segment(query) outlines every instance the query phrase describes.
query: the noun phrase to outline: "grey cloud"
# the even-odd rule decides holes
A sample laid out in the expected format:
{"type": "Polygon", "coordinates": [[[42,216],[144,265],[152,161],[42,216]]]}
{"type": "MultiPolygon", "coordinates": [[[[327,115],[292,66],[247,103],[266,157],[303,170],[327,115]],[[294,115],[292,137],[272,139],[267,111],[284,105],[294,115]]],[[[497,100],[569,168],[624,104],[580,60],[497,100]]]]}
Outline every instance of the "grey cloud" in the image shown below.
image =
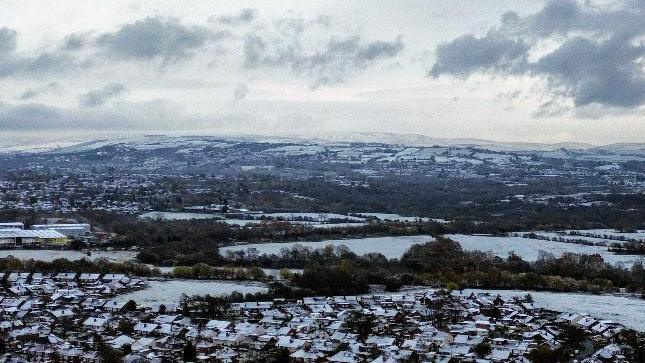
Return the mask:
{"type": "Polygon", "coordinates": [[[214,23],[233,26],[246,25],[252,23],[256,19],[258,15],[258,11],[255,9],[245,8],[247,9],[242,9],[239,13],[232,15],[227,15],[212,17],[208,20],[214,23]]]}
{"type": "Polygon", "coordinates": [[[576,37],[567,41],[554,51],[540,59],[532,68],[533,73],[543,75],[548,78],[554,87],[562,87],[573,98],[576,105],[581,106],[596,103],[622,107],[632,107],[645,103],[645,80],[641,66],[636,61],[645,54],[645,46],[635,46],[625,39],[612,38],[605,41],[599,42],[580,37],[576,37]]]}
{"type": "Polygon", "coordinates": [[[523,41],[511,39],[494,32],[490,32],[486,36],[479,38],[472,35],[464,35],[448,43],[440,45],[436,49],[437,59],[429,74],[436,78],[443,73],[466,77],[475,72],[482,71],[515,72],[521,71],[526,66],[528,46],[523,41]]]}
{"type": "Polygon", "coordinates": [[[87,34],[69,34],[64,40],[63,49],[69,51],[77,51],[83,48],[87,44],[89,39],[87,34]]]}
{"type": "Polygon", "coordinates": [[[93,90],[81,96],[79,100],[79,104],[84,107],[95,107],[103,105],[112,99],[127,92],[127,88],[123,85],[119,83],[113,83],[103,87],[99,89],[93,90]]]}
{"type": "Polygon", "coordinates": [[[233,100],[234,104],[246,98],[248,95],[250,91],[247,85],[243,84],[238,84],[234,91],[233,100]]]}
{"type": "Polygon", "coordinates": [[[544,118],[555,117],[560,116],[566,113],[570,109],[554,101],[548,101],[543,103],[532,113],[532,117],[540,118],[544,118]]]}
{"type": "Polygon", "coordinates": [[[24,91],[17,99],[25,101],[33,99],[47,93],[60,93],[61,89],[60,85],[56,82],[52,82],[42,87],[36,88],[31,88],[24,91]]]}
{"type": "Polygon", "coordinates": [[[62,73],[70,70],[79,65],[74,58],[68,56],[57,52],[39,54],[34,57],[25,57],[15,54],[11,54],[5,55],[5,59],[0,64],[0,78],[4,77],[15,76],[40,77],[46,75],[50,75],[56,72],[62,73]]]}
{"type": "Polygon", "coordinates": [[[160,130],[180,130],[193,127],[205,127],[211,119],[188,115],[178,106],[167,100],[153,100],[142,103],[121,103],[109,108],[94,108],[72,109],[55,107],[37,103],[14,105],[0,103],[0,130],[13,131],[56,130],[71,130],[75,131],[124,129],[153,131],[160,130]]]}
{"type": "Polygon", "coordinates": [[[265,56],[267,45],[264,40],[260,37],[256,35],[250,35],[245,38],[243,49],[244,53],[244,66],[248,68],[255,68],[259,67],[264,63],[266,64],[268,60],[265,56]]]}
{"type": "Polygon", "coordinates": [[[152,18],[148,18],[124,25],[116,32],[101,35],[98,40],[98,45],[103,48],[113,57],[129,60],[144,60],[161,59],[165,63],[171,63],[191,56],[193,51],[205,44],[209,34],[206,28],[198,26],[187,27],[172,19],[152,18]]]}
{"type": "Polygon", "coordinates": [[[342,83],[351,73],[365,69],[376,61],[394,57],[403,49],[403,43],[401,37],[392,42],[380,41],[366,42],[358,36],[353,36],[342,40],[331,39],[325,48],[311,55],[297,55],[291,59],[291,68],[297,72],[307,74],[314,78],[314,86],[342,83]]]}
{"type": "Polygon", "coordinates": [[[69,69],[75,64],[75,60],[71,57],[60,52],[44,52],[33,55],[23,55],[16,52],[17,45],[16,38],[18,33],[14,30],[6,28],[0,28],[0,78],[12,76],[41,76],[56,71],[64,71],[69,69]]]}
{"type": "MultiPolygon", "coordinates": [[[[645,70],[641,61],[645,55],[645,44],[643,40],[645,33],[645,2],[628,1],[611,7],[594,7],[571,0],[548,1],[540,12],[522,17],[514,13],[503,14],[501,26],[490,31],[485,37],[479,38],[472,35],[465,35],[445,44],[439,45],[436,50],[437,59],[429,74],[435,77],[445,74],[461,77],[466,77],[476,72],[486,72],[496,74],[524,74],[541,77],[547,81],[547,89],[551,94],[571,98],[577,107],[594,104],[612,107],[631,108],[645,104],[645,70]],[[543,40],[558,42],[557,48],[533,62],[526,62],[533,47],[543,40]]],[[[537,116],[544,114],[538,109],[537,116]]]]}
{"type": "Polygon", "coordinates": [[[4,105],[0,105],[0,128],[6,130],[27,129],[31,129],[44,126],[48,123],[48,120],[57,119],[60,117],[59,113],[54,108],[40,104],[29,104],[25,105],[11,106],[4,105]]]}
{"type": "MultiPolygon", "coordinates": [[[[4,28],[0,28],[0,57],[4,55],[9,54],[14,52],[16,48],[16,37],[17,33],[15,30],[3,27],[4,28]]],[[[1,57],[0,60],[4,60],[1,57]]]]}
{"type": "Polygon", "coordinates": [[[307,49],[308,42],[307,33],[311,27],[328,27],[330,22],[328,18],[318,19],[309,22],[299,18],[284,18],[274,22],[274,30],[280,36],[272,36],[266,32],[250,34],[246,36],[243,47],[245,68],[283,68],[298,76],[303,76],[311,79],[312,88],[344,82],[349,77],[353,74],[364,70],[379,61],[395,57],[403,50],[404,44],[400,36],[392,41],[368,41],[357,35],[330,36],[327,41],[313,49],[307,49]]]}

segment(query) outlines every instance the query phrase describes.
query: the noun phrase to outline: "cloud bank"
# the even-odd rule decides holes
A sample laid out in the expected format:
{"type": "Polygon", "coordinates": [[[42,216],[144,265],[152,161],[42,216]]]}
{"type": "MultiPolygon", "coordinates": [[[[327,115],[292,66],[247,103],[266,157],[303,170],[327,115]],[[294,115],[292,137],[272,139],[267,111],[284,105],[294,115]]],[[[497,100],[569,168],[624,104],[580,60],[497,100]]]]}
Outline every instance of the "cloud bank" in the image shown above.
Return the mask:
{"type": "Polygon", "coordinates": [[[463,78],[478,73],[486,73],[498,75],[526,75],[543,79],[549,92],[554,95],[566,95],[577,107],[595,105],[623,108],[633,108],[645,105],[645,68],[643,59],[645,52],[645,1],[628,1],[619,5],[595,6],[579,3],[573,0],[548,1],[543,9],[534,14],[523,17],[513,12],[504,13],[500,26],[490,30],[483,36],[468,34],[436,47],[437,58],[429,74],[435,78],[445,74],[463,78]],[[552,41],[557,44],[555,48],[541,55],[540,46],[552,41]]]}

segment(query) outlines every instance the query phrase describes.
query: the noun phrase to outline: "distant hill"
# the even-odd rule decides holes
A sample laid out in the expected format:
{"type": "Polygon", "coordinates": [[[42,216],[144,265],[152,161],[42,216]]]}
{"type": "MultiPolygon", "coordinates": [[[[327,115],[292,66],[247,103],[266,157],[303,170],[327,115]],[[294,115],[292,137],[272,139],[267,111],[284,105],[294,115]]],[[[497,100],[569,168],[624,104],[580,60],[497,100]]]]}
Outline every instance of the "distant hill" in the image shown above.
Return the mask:
{"type": "Polygon", "coordinates": [[[19,145],[14,143],[9,147],[0,147],[0,152],[9,153],[74,153],[113,149],[150,150],[173,149],[188,152],[207,146],[218,146],[241,143],[255,143],[316,145],[327,146],[332,145],[373,144],[424,147],[438,146],[459,149],[485,149],[498,152],[516,154],[535,154],[544,157],[606,161],[645,160],[645,143],[623,143],[600,146],[571,142],[550,144],[544,143],[505,142],[467,138],[436,138],[424,135],[414,134],[379,133],[329,133],[321,135],[314,139],[301,136],[267,136],[263,135],[181,136],[150,135],[81,141],[68,141],[19,145]]]}

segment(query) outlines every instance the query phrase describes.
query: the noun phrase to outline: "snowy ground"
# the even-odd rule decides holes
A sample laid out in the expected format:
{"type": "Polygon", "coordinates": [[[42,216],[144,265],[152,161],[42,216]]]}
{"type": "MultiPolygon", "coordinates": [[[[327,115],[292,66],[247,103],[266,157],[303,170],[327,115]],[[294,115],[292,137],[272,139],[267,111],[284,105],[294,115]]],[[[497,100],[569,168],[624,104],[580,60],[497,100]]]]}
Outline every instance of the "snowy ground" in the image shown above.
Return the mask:
{"type": "Polygon", "coordinates": [[[117,296],[117,300],[123,301],[134,300],[137,304],[149,306],[158,304],[177,305],[182,294],[190,296],[197,295],[204,295],[209,294],[213,296],[221,296],[228,295],[235,291],[245,294],[250,293],[265,292],[269,290],[263,283],[249,282],[214,281],[173,279],[160,281],[156,280],[148,281],[149,287],[144,289],[117,296]]]}
{"type": "Polygon", "coordinates": [[[528,261],[537,261],[540,250],[552,253],[557,257],[561,256],[564,252],[570,252],[580,254],[593,254],[597,253],[601,255],[605,261],[615,265],[622,264],[626,267],[630,267],[634,262],[639,261],[645,262],[645,256],[631,255],[619,255],[608,252],[606,247],[596,246],[591,246],[569,243],[523,238],[519,237],[472,235],[455,234],[445,236],[460,243],[463,249],[468,250],[479,250],[485,252],[489,252],[501,257],[507,257],[511,251],[528,261]]]}
{"type": "Polygon", "coordinates": [[[213,214],[197,213],[175,212],[158,212],[149,212],[139,215],[139,219],[148,219],[159,220],[157,219],[166,220],[179,220],[202,219],[212,219],[221,218],[221,215],[213,214]]]}
{"type": "Polygon", "coordinates": [[[343,245],[347,246],[350,250],[359,255],[375,252],[381,253],[388,258],[399,258],[412,246],[416,244],[423,243],[433,240],[432,236],[425,235],[409,236],[387,237],[335,240],[327,240],[315,242],[293,242],[273,243],[243,244],[225,247],[220,248],[220,254],[225,255],[227,251],[233,251],[246,250],[249,248],[256,248],[260,254],[279,254],[283,248],[291,248],[297,244],[315,249],[324,247],[328,245],[338,246],[343,245]]]}
{"type": "Polygon", "coordinates": [[[645,300],[627,297],[611,295],[597,295],[574,293],[563,293],[543,292],[519,290],[489,290],[467,289],[462,293],[468,295],[472,292],[487,292],[495,296],[499,293],[502,297],[523,296],[530,293],[534,300],[535,307],[546,308],[562,312],[571,312],[581,314],[587,314],[597,319],[610,320],[620,323],[630,328],[641,331],[645,331],[645,300]]]}

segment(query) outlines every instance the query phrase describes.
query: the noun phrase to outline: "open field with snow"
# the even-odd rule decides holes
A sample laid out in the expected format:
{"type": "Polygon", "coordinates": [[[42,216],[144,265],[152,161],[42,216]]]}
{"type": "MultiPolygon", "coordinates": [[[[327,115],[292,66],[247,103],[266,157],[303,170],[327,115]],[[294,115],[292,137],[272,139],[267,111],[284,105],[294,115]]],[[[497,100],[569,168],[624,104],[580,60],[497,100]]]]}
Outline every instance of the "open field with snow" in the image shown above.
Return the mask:
{"type": "Polygon", "coordinates": [[[534,300],[534,306],[541,308],[545,308],[562,312],[569,312],[581,314],[587,314],[597,319],[610,320],[620,323],[630,328],[641,331],[645,331],[645,300],[621,296],[609,295],[598,295],[575,293],[562,293],[544,292],[520,290],[494,290],[466,289],[462,293],[467,296],[472,292],[476,293],[485,292],[492,294],[492,296],[500,295],[503,297],[523,296],[530,293],[534,300]]]}
{"type": "Polygon", "coordinates": [[[326,240],[314,242],[293,242],[271,243],[242,244],[234,246],[229,246],[220,248],[220,254],[224,255],[229,251],[244,251],[250,248],[256,248],[260,254],[279,254],[283,248],[290,248],[296,245],[313,248],[322,248],[328,245],[339,246],[344,245],[356,254],[361,255],[375,252],[384,254],[387,258],[399,258],[413,245],[430,241],[434,238],[425,234],[416,236],[408,236],[386,237],[367,238],[334,240],[326,240]]]}
{"type": "Polygon", "coordinates": [[[528,261],[537,261],[540,250],[548,252],[553,254],[557,257],[567,252],[582,254],[600,254],[606,262],[616,265],[621,264],[629,268],[634,262],[639,261],[645,262],[645,256],[631,255],[620,255],[609,252],[605,247],[597,246],[591,246],[561,242],[523,238],[519,237],[476,235],[453,234],[445,236],[460,243],[463,249],[468,250],[479,250],[485,252],[491,252],[495,255],[502,257],[507,257],[511,251],[528,261]]]}
{"type": "Polygon", "coordinates": [[[228,295],[235,291],[245,294],[250,293],[265,292],[269,290],[263,283],[247,282],[214,281],[173,279],[174,280],[154,280],[148,281],[148,288],[117,296],[118,301],[122,301],[135,300],[137,304],[149,306],[159,304],[174,305],[178,305],[182,294],[190,296],[197,295],[204,295],[221,296],[228,295]]]}

